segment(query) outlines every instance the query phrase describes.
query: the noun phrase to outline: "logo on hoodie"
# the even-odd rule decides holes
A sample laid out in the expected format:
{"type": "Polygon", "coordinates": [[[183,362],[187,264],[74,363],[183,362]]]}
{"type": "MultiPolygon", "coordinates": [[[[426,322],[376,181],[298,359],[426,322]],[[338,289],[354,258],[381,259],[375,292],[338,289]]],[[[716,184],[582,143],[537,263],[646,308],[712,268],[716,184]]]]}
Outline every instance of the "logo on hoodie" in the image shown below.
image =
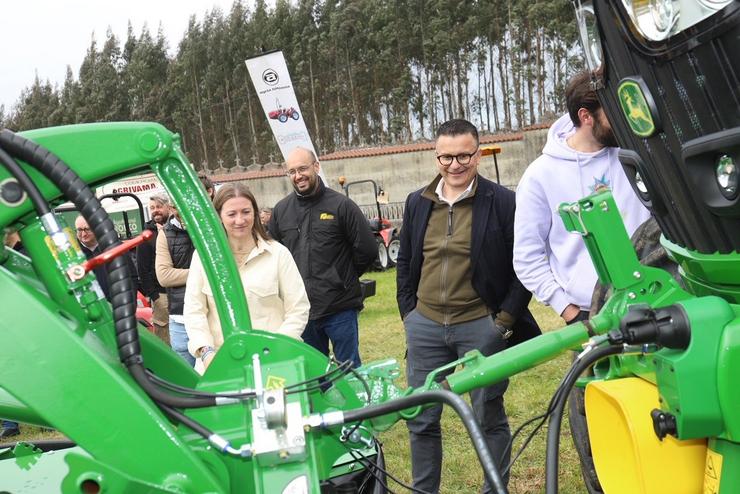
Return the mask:
{"type": "Polygon", "coordinates": [[[605,173],[600,177],[594,177],[594,184],[589,186],[591,193],[599,192],[605,189],[610,189],[610,182],[605,173]]]}

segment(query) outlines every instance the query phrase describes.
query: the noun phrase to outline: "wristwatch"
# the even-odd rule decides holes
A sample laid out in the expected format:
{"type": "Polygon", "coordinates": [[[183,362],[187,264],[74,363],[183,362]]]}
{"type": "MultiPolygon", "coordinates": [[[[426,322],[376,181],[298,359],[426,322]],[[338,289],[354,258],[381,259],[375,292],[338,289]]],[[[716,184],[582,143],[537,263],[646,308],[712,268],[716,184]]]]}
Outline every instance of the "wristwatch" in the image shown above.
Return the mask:
{"type": "Polygon", "coordinates": [[[202,346],[198,351],[198,358],[200,358],[203,362],[207,356],[215,352],[215,349],[211,346],[202,346]]]}
{"type": "Polygon", "coordinates": [[[513,332],[512,330],[507,328],[501,324],[496,322],[494,322],[495,327],[496,327],[501,334],[502,338],[506,340],[512,336],[513,332]]]}

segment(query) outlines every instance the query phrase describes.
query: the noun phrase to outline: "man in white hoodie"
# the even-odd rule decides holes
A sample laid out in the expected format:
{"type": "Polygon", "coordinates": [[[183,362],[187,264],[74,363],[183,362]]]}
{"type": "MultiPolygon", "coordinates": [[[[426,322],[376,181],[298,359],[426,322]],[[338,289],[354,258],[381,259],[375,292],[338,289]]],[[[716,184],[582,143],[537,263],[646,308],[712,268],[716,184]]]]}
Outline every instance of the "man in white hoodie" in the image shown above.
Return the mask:
{"type": "Polygon", "coordinates": [[[591,85],[591,72],[581,72],[570,80],[565,91],[568,114],[561,117],[551,126],[542,155],[529,165],[517,187],[513,263],[516,274],[525,287],[534,293],[537,299],[550,306],[568,323],[587,318],[597,275],[582,238],[567,231],[557,212],[558,206],[564,202],[573,202],[603,188],[611,190],[629,235],[650,217],[650,213],[640,202],[633,190],[618,160],[617,144],[606,116],[591,85]]]}

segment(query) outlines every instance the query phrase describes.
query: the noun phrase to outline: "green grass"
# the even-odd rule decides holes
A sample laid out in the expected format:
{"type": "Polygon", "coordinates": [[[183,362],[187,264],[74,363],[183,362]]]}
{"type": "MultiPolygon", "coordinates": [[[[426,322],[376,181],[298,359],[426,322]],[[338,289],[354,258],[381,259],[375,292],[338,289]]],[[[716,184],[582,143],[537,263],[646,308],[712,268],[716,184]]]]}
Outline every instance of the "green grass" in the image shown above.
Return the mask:
{"type": "MultiPolygon", "coordinates": [[[[371,273],[365,276],[377,281],[376,295],[367,299],[360,317],[360,349],[363,362],[390,357],[397,359],[404,369],[405,338],[403,326],[398,313],[395,295],[395,269],[382,273],[371,273]]],[[[505,396],[506,407],[512,431],[525,421],[543,412],[570,363],[569,356],[563,356],[512,378],[505,396]]],[[[441,493],[479,493],[482,483],[482,473],[469,437],[456,414],[446,407],[442,421],[444,448],[444,456],[441,493]]],[[[540,493],[544,491],[545,439],[546,427],[543,427],[514,465],[509,485],[511,494],[540,493]]],[[[397,424],[393,429],[381,435],[388,467],[393,474],[406,482],[410,482],[410,458],[407,429],[404,424],[397,424]]],[[[571,441],[567,420],[564,420],[561,438],[559,487],[562,494],[580,493],[585,490],[581,483],[578,459],[571,441]]],[[[551,309],[533,301],[529,307],[544,331],[562,327],[562,321],[551,309]]],[[[515,453],[523,442],[518,438],[513,448],[515,453]]],[[[404,491],[390,486],[395,492],[404,491]]]]}
{"type": "MultiPolygon", "coordinates": [[[[395,269],[382,273],[371,273],[366,276],[377,281],[377,295],[366,300],[366,305],[360,316],[360,351],[364,362],[394,357],[404,369],[405,338],[395,299],[395,269]]],[[[525,421],[543,412],[569,364],[569,357],[565,355],[512,378],[505,396],[507,410],[512,431],[525,421]]],[[[444,441],[444,460],[441,492],[447,494],[478,493],[482,484],[482,473],[471,443],[460,420],[450,409],[445,409],[442,422],[444,441]]],[[[509,485],[511,494],[544,493],[545,437],[546,428],[542,429],[514,465],[509,485]]],[[[388,470],[403,481],[410,483],[410,461],[407,428],[400,423],[380,437],[385,449],[388,470]]],[[[580,493],[585,491],[581,483],[578,460],[570,438],[567,420],[563,420],[560,453],[560,492],[564,494],[580,493]]],[[[562,321],[548,308],[534,302],[529,306],[543,330],[551,330],[562,326],[562,321]]],[[[38,428],[23,425],[18,440],[49,439],[61,437],[57,432],[45,432],[38,428]]],[[[523,441],[519,438],[513,447],[515,453],[523,441]]],[[[395,492],[404,492],[404,489],[390,485],[395,492]]]]}

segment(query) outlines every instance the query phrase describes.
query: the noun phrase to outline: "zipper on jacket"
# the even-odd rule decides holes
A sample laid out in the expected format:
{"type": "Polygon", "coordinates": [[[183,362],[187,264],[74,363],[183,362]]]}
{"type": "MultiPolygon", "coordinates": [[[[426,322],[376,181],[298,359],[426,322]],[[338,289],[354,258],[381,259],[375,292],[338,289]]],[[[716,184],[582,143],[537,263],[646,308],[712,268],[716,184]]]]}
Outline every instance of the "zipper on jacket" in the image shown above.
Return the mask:
{"type": "Polygon", "coordinates": [[[442,291],[442,301],[444,317],[443,318],[443,324],[446,328],[450,323],[450,314],[447,305],[448,298],[447,295],[447,278],[449,263],[449,242],[452,236],[453,230],[453,207],[451,204],[448,209],[447,226],[447,234],[444,240],[443,247],[444,258],[443,258],[441,287],[442,291]]]}

